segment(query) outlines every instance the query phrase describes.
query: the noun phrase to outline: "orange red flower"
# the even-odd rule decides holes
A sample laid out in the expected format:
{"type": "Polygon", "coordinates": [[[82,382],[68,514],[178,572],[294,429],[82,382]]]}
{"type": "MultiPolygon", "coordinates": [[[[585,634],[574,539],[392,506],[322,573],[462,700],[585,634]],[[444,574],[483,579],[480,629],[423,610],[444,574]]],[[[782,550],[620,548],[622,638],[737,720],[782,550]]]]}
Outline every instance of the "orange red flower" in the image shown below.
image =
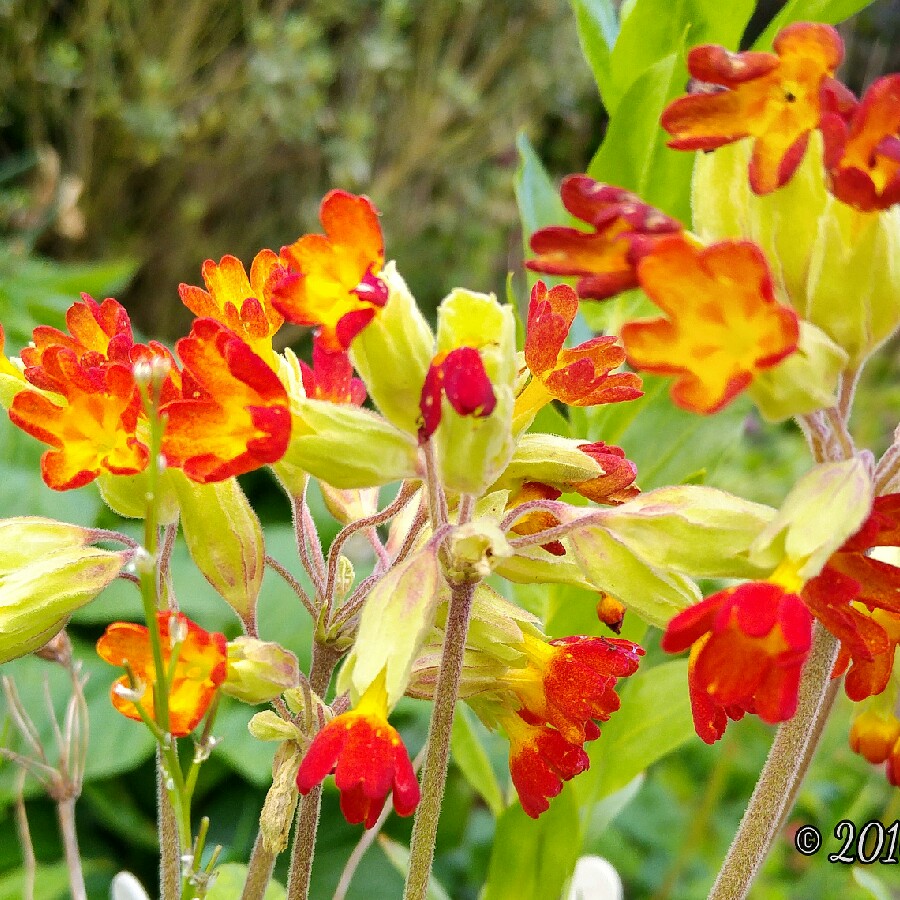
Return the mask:
{"type": "Polygon", "coordinates": [[[441,397],[445,396],[453,409],[460,415],[481,418],[491,415],[496,407],[496,396],[480,355],[474,347],[464,346],[435,356],[427,373],[420,400],[421,424],[419,428],[418,437],[420,443],[427,441],[438,427],[441,419],[441,397]]]}
{"type": "Polygon", "coordinates": [[[632,373],[613,373],[625,360],[625,354],[614,336],[598,336],[574,348],[565,348],[564,344],[578,310],[578,298],[574,290],[566,285],[559,285],[548,290],[544,282],[538,281],[532,289],[524,350],[526,363],[534,376],[529,385],[517,401],[517,408],[528,408],[531,412],[555,398],[571,406],[588,406],[630,400],[642,396],[640,377],[632,373]]]}
{"type": "Polygon", "coordinates": [[[680,232],[682,227],[680,223],[645,203],[637,196],[623,189],[600,183],[586,175],[570,175],[563,180],[560,191],[563,204],[570,213],[591,227],[591,232],[565,226],[551,226],[540,229],[532,235],[530,243],[536,258],[525,261],[528,269],[546,274],[579,276],[577,291],[582,298],[605,299],[637,285],[635,269],[636,263],[662,235],[680,232]]]}
{"type": "Polygon", "coordinates": [[[803,158],[811,131],[818,127],[823,111],[823,89],[835,88],[834,74],[843,57],[843,45],[837,30],[827,25],[800,22],[790,25],[779,33],[774,42],[774,54],[752,51],[733,53],[718,45],[705,45],[693,48],[688,55],[688,71],[699,84],[697,92],[677,99],[666,108],[661,118],[662,127],[672,135],[669,147],[684,150],[711,150],[751,136],[754,140],[749,171],[751,189],[758,194],[766,194],[784,185],[791,177],[803,158]]]}
{"type": "Polygon", "coordinates": [[[183,303],[197,318],[215,318],[247,342],[256,353],[269,361],[272,351],[271,338],[283,323],[285,317],[273,307],[271,300],[271,284],[275,275],[282,271],[284,265],[272,250],[261,250],[252,261],[249,278],[241,261],[230,255],[223,256],[218,264],[211,260],[205,260],[201,270],[206,290],[187,284],[179,284],[179,293],[183,303]]]}
{"type": "Polygon", "coordinates": [[[710,744],[722,737],[728,718],[738,719],[746,712],[756,713],[764,721],[774,724],[791,718],[796,710],[800,675],[811,645],[812,616],[798,595],[772,582],[749,582],[719,592],[680,613],[672,619],[662,637],[661,646],[666,652],[677,653],[690,648],[689,684],[695,728],[702,740],[710,744]]]}
{"type": "Polygon", "coordinates": [[[378,276],[384,264],[384,244],[377,211],[369,199],[340,190],[333,190],[326,195],[321,204],[320,218],[326,234],[304,234],[294,243],[282,249],[281,256],[291,270],[278,273],[272,282],[272,305],[289,321],[316,329],[325,350],[336,352],[348,349],[353,339],[388,301],[387,287],[378,276]]]}
{"type": "Polygon", "coordinates": [[[722,241],[703,249],[682,238],[670,238],[641,260],[638,271],[641,285],[652,301],[664,311],[665,318],[625,323],[620,332],[629,364],[650,372],[678,375],[671,392],[674,402],[687,410],[707,414],[719,411],[750,384],[756,372],[775,365],[798,348],[799,324],[796,312],[776,302],[769,268],[758,246],[748,241],[722,241]]]}
{"type": "Polygon", "coordinates": [[[313,340],[312,367],[300,359],[301,376],[307,398],[325,400],[340,404],[362,405],[366,398],[366,388],[361,379],[353,377],[353,368],[347,353],[332,353],[325,350],[318,339],[313,340]]]}
{"type": "Polygon", "coordinates": [[[891,757],[896,746],[898,758],[900,757],[900,721],[892,712],[883,712],[873,709],[866,709],[854,719],[850,730],[849,741],[851,749],[865,758],[871,763],[877,765],[885,762],[891,757]]]}
{"type": "Polygon", "coordinates": [[[859,531],[834,553],[820,574],[808,582],[802,595],[810,610],[842,643],[834,675],[847,671],[844,689],[854,702],[879,694],[885,689],[893,668],[896,647],[900,644],[900,568],[869,556],[867,551],[880,546],[900,546],[900,493],[875,498],[870,515],[859,531]]]}
{"type": "MultiPolygon", "coordinates": [[[[186,736],[200,723],[227,674],[226,638],[223,634],[207,632],[183,614],[166,612],[157,612],[163,661],[172,674],[168,702],[170,733],[176,737],[186,736]],[[178,648],[174,669],[171,664],[174,642],[178,648]]],[[[139,683],[146,688],[138,702],[150,719],[157,722],[153,692],[156,676],[148,627],[123,621],[109,625],[97,644],[97,653],[107,662],[116,666],[128,665],[139,683]]],[[[122,714],[137,721],[143,720],[134,703],[131,683],[127,675],[116,680],[111,691],[112,705],[122,714]]]]}
{"type": "Polygon", "coordinates": [[[332,719],[317,733],[300,765],[296,780],[299,792],[305,796],[328,775],[334,772],[336,785],[340,793],[340,805],[345,818],[352,824],[363,823],[366,829],[374,826],[383,808],[389,793],[393,792],[393,807],[400,816],[412,815],[419,801],[420,791],[408,753],[398,733],[387,721],[387,701],[383,677],[374,682],[364,694],[356,708],[332,719]]]}
{"type": "Polygon", "coordinates": [[[288,447],[291,424],[287,393],[278,376],[240,337],[215,319],[195,319],[191,334],[177,342],[176,349],[184,365],[182,396],[164,405],[161,412],[168,418],[161,448],[169,464],[181,468],[190,479],[203,483],[222,480],[280,460],[288,447]]]}
{"type": "Polygon", "coordinates": [[[900,201],[900,73],[881,77],[869,87],[861,102],[852,104],[849,116],[845,110],[837,108],[823,116],[822,128],[825,144],[825,163],[828,170],[831,192],[842,201],[864,211],[883,210],[900,201]]]}

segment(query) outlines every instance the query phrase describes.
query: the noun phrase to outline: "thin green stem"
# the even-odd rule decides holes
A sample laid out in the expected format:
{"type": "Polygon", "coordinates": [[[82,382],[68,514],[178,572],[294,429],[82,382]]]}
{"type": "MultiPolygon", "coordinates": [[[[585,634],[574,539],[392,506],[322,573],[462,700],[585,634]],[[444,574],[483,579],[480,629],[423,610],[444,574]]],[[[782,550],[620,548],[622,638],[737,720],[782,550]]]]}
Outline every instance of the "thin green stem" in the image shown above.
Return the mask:
{"type": "Polygon", "coordinates": [[[830,676],[837,655],[838,641],[820,624],[816,622],[811,650],[800,683],[797,711],[791,719],[780,726],[767,759],[736,835],[709,896],[709,900],[744,900],[781,826],[788,803],[792,801],[795,788],[805,769],[804,761],[810,758],[827,712],[825,701],[829,692],[830,676]]]}
{"type": "Polygon", "coordinates": [[[87,900],[87,896],[79,851],[74,817],[75,797],[68,797],[57,802],[56,807],[64,851],[64,855],[69,875],[70,888],[72,900],[87,900]]]}
{"type": "Polygon", "coordinates": [[[263,900],[264,895],[271,878],[275,860],[274,854],[266,848],[261,828],[257,835],[248,866],[247,876],[241,896],[241,900],[263,900]]]}
{"type": "MultiPolygon", "coordinates": [[[[294,843],[292,850],[287,892],[287,900],[305,900],[308,896],[314,855],[322,789],[320,783],[301,799],[297,816],[294,843]]],[[[319,697],[323,697],[329,686],[332,674],[340,656],[330,648],[317,642],[313,646],[313,655],[309,681],[310,687],[319,697]]]]}
{"type": "Polygon", "coordinates": [[[427,893],[441,808],[449,762],[451,734],[456,702],[458,696],[465,645],[475,584],[476,583],[451,583],[451,594],[440,668],[436,687],[422,782],[422,798],[418,808],[413,829],[408,872],[404,900],[424,900],[427,893]]]}

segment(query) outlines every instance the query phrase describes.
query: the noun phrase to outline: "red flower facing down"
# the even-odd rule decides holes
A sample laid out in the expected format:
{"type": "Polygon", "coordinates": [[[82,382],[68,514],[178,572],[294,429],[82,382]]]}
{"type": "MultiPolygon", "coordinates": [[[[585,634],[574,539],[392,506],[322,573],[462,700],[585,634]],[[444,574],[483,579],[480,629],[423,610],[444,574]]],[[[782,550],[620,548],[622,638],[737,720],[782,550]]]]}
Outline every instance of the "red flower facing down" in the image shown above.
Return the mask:
{"type": "Polygon", "coordinates": [[[436,430],[441,420],[441,400],[444,395],[453,409],[460,415],[481,418],[491,415],[496,407],[496,397],[479,352],[474,347],[462,346],[435,357],[427,373],[420,400],[421,423],[418,435],[420,444],[428,440],[436,430]]]}
{"type": "MultiPolygon", "coordinates": [[[[532,818],[537,818],[549,808],[549,800],[558,795],[562,789],[563,783],[588,769],[590,762],[581,742],[575,743],[569,742],[559,732],[548,726],[529,724],[517,715],[502,718],[501,723],[510,741],[509,767],[512,780],[524,811],[532,818]]],[[[594,725],[593,739],[600,735],[594,725]]]]}
{"type": "Polygon", "coordinates": [[[673,401],[684,409],[710,415],[724,407],[751,383],[756,372],[772,367],[798,348],[799,324],[796,312],[776,302],[768,264],[756,244],[744,241],[722,241],[703,249],[681,238],[669,238],[638,264],[641,285],[652,301],[664,311],[664,318],[626,323],[620,331],[629,363],[634,367],[659,374],[674,374],[678,376],[671,393],[673,401]]]}
{"type": "MultiPolygon", "coordinates": [[[[169,668],[173,649],[173,638],[177,636],[180,644],[169,688],[169,731],[176,737],[186,736],[199,724],[209,707],[219,686],[225,681],[227,673],[227,646],[224,634],[206,632],[183,613],[157,612],[164,664],[169,668]]],[[[151,720],[156,718],[153,693],[156,676],[147,626],[124,622],[110,624],[97,644],[97,653],[107,662],[116,666],[128,664],[137,679],[145,688],[139,702],[151,720]]],[[[121,714],[140,722],[141,716],[130,697],[131,687],[128,676],[123,676],[114,683],[111,693],[112,704],[121,714]]]]}
{"type": "Polygon", "coordinates": [[[272,351],[271,338],[283,323],[284,318],[271,304],[271,284],[274,276],[283,268],[279,258],[272,250],[261,250],[252,261],[249,279],[241,261],[230,255],[223,256],[218,264],[211,260],[205,260],[201,272],[207,290],[185,284],[179,284],[179,293],[183,303],[197,318],[215,318],[245,340],[256,353],[269,361],[272,351]]]}
{"type": "Polygon", "coordinates": [[[372,828],[380,815],[389,793],[393,792],[394,809],[401,817],[413,814],[420,798],[419,787],[407,752],[398,733],[387,721],[387,701],[383,676],[369,687],[355,709],[336,717],[325,725],[316,735],[300,765],[296,781],[299,792],[305,796],[328,775],[334,772],[336,785],[340,793],[340,806],[345,817],[350,824],[364,823],[365,828],[372,828]]]}
{"type": "Polygon", "coordinates": [[[532,289],[524,351],[526,363],[533,376],[528,386],[516,401],[517,412],[532,414],[554,398],[572,406],[590,406],[636,399],[642,395],[640,378],[632,373],[612,373],[625,361],[625,354],[614,336],[598,336],[574,348],[565,348],[564,344],[578,310],[578,298],[573,289],[565,284],[549,289],[539,280],[532,289]]]}
{"type": "Polygon", "coordinates": [[[299,361],[303,385],[308,398],[328,401],[339,404],[362,405],[366,398],[366,389],[361,379],[353,377],[353,368],[347,353],[331,353],[324,349],[318,339],[314,339],[312,354],[312,367],[303,361],[299,361]]]}
{"type": "Polygon", "coordinates": [[[333,352],[346,351],[354,338],[387,302],[387,286],[377,277],[384,264],[384,246],[377,211],[368,198],[333,189],[322,201],[320,216],[326,235],[310,234],[302,236],[292,245],[282,248],[281,255],[292,271],[278,274],[272,282],[272,304],[289,321],[316,329],[324,349],[333,352]]]}
{"type": "Polygon", "coordinates": [[[870,516],[857,533],[833,554],[820,574],[808,582],[802,594],[808,607],[830,632],[840,639],[842,645],[834,674],[841,674],[850,667],[845,680],[845,689],[851,700],[858,701],[884,692],[893,668],[896,647],[900,644],[900,568],[869,556],[870,549],[881,546],[900,546],[900,493],[875,498],[870,516]]]}
{"type": "Polygon", "coordinates": [[[579,445],[579,449],[595,460],[603,468],[604,474],[596,478],[574,484],[572,489],[586,498],[603,505],[618,505],[638,495],[641,491],[634,483],[637,476],[637,467],[632,461],[627,459],[624,450],[616,446],[608,445],[601,441],[579,445]]]}
{"type": "Polygon", "coordinates": [[[831,192],[842,201],[864,211],[884,210],[900,201],[900,73],[879,78],[872,84],[859,104],[853,104],[852,115],[848,116],[840,110],[833,111],[823,117],[822,128],[825,144],[825,160],[829,176],[831,192]]]}
{"type": "MultiPolygon", "coordinates": [[[[635,266],[640,257],[650,251],[657,239],[663,235],[680,232],[682,227],[680,223],[645,203],[637,196],[623,189],[600,183],[586,175],[570,175],[563,180],[560,191],[563,204],[570,213],[591,227],[591,232],[565,226],[553,226],[540,229],[531,236],[531,249],[538,256],[525,262],[530,270],[547,274],[579,276],[577,291],[581,297],[603,300],[637,285],[635,266]]],[[[562,347],[563,334],[558,342],[562,347]]]]}
{"type": "Polygon", "coordinates": [[[161,411],[167,418],[162,449],[169,464],[180,467],[194,481],[205,483],[222,480],[280,460],[288,447],[291,424],[287,393],[277,375],[242,339],[214,319],[196,319],[190,335],[178,341],[176,348],[184,364],[182,396],[163,406],[161,411]]]}
{"type": "Polygon", "coordinates": [[[677,653],[692,647],[689,681],[695,729],[702,740],[711,744],[722,737],[728,718],[738,719],[745,712],[752,712],[771,725],[791,718],[796,710],[800,675],[811,644],[812,617],[800,597],[771,582],[749,582],[719,592],[680,613],[672,619],[662,637],[661,646],[666,652],[677,653]]]}
{"type": "Polygon", "coordinates": [[[524,668],[509,670],[501,679],[504,685],[515,694],[522,706],[519,715],[531,723],[545,723],[554,727],[568,742],[581,744],[599,734],[593,720],[606,721],[619,707],[619,699],[614,689],[617,679],[635,673],[644,650],[631,641],[598,637],[574,636],[548,641],[526,635],[524,648],[528,663],[524,668]]]}
{"type": "Polygon", "coordinates": [[[748,137],[754,140],[749,172],[751,187],[756,194],[770,193],[786,183],[802,161],[810,132],[819,126],[823,110],[823,90],[839,90],[832,77],[843,56],[843,44],[837,31],[830,26],[812,23],[795,23],[782,30],[774,41],[774,54],[753,51],[733,53],[718,45],[704,45],[693,48],[688,55],[688,71],[701,85],[701,91],[674,100],[663,113],[660,124],[673,138],[668,145],[679,150],[712,150],[748,137]]]}

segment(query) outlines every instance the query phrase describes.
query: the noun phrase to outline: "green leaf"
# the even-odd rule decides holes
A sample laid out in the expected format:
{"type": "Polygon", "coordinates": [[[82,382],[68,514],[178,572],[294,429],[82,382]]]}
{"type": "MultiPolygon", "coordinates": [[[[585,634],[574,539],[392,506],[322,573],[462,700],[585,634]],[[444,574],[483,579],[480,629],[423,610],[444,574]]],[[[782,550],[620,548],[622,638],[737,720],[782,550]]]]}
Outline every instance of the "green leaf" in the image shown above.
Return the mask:
{"type": "Polygon", "coordinates": [[[586,746],[592,763],[590,769],[574,782],[582,806],[589,806],[623,788],[649,766],[686,742],[694,735],[694,730],[687,684],[687,660],[679,659],[647,669],[639,669],[620,690],[621,707],[603,727],[600,739],[586,746]]]}
{"type": "Polygon", "coordinates": [[[682,91],[687,78],[682,46],[647,69],[632,82],[622,98],[621,111],[612,115],[605,139],[588,168],[588,174],[598,180],[620,186],[636,193],[647,202],[683,222],[690,222],[690,183],[694,154],[675,151],[665,147],[666,136],[659,124],[660,115],[669,101],[682,91]]]}
{"type": "MultiPolygon", "coordinates": [[[[717,42],[735,50],[755,5],[754,0],[734,0],[724,3],[714,0],[638,0],[622,20],[619,34],[609,60],[611,80],[604,102],[611,116],[617,111],[632,85],[651,68],[670,55],[680,53],[682,47],[717,42]]],[[[630,119],[633,113],[629,103],[622,107],[630,119]]],[[[679,93],[685,84],[682,79],[679,93]]]]}
{"type": "Polygon", "coordinates": [[[871,896],[875,900],[892,900],[893,894],[886,884],[872,872],[855,865],[852,869],[852,874],[853,880],[871,896]]]}
{"type": "Polygon", "coordinates": [[[517,801],[506,809],[498,820],[489,867],[488,878],[480,900],[544,900],[559,897],[564,885],[573,872],[581,844],[578,805],[572,783],[568,783],[557,797],[551,800],[549,809],[536,820],[528,817],[517,801]]]}
{"type": "MultiPolygon", "coordinates": [[[[397,871],[405,878],[408,872],[410,852],[407,847],[381,834],[378,839],[379,844],[388,859],[397,871]]],[[[429,882],[426,894],[426,900],[451,900],[450,896],[433,874],[429,877],[429,882]]]]}
{"type": "Polygon", "coordinates": [[[495,817],[500,815],[504,807],[501,791],[487,753],[478,736],[474,716],[464,704],[458,704],[452,730],[451,745],[453,759],[469,783],[482,797],[495,817]]]}
{"type": "MultiPolygon", "coordinates": [[[[232,900],[241,896],[246,879],[248,866],[236,863],[227,863],[218,867],[216,871],[216,877],[212,887],[206,894],[207,900],[232,900]]],[[[271,881],[268,886],[263,896],[263,900],[285,900],[287,895],[284,887],[275,881],[271,881]]]]}
{"type": "Polygon", "coordinates": [[[793,22],[800,21],[812,21],[830,24],[837,24],[852,16],[871,5],[874,0],[789,0],[773,19],[754,44],[754,50],[770,50],[775,37],[780,30],[793,22]]]}
{"type": "Polygon", "coordinates": [[[633,401],[570,411],[572,434],[621,446],[638,468],[638,483],[643,490],[690,481],[707,481],[718,463],[739,444],[749,406],[747,398],[740,398],[722,411],[712,416],[701,416],[675,407],[669,398],[670,379],[642,374],[645,396],[633,401]]]}
{"type": "Polygon", "coordinates": [[[577,30],[582,51],[591,68],[602,99],[609,110],[606,98],[611,88],[611,54],[619,33],[619,25],[614,5],[610,0],[570,0],[576,19],[577,30]]]}
{"type": "MultiPolygon", "coordinates": [[[[68,869],[64,861],[50,865],[37,865],[34,887],[34,896],[43,900],[64,900],[71,896],[70,891],[68,869]]],[[[0,900],[20,900],[25,896],[24,883],[24,873],[19,869],[0,877],[0,900]]],[[[94,861],[83,861],[83,874],[87,879],[101,868],[94,861]]]]}

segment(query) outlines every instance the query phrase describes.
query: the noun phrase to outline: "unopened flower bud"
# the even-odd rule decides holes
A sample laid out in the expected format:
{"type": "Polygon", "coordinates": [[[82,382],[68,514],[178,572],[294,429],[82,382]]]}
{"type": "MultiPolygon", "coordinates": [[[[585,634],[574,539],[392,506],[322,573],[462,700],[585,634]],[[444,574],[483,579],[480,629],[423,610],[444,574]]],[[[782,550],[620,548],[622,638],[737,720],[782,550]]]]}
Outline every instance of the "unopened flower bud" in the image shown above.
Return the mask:
{"type": "Polygon", "coordinates": [[[299,684],[299,667],[295,655],[274,642],[268,642],[245,636],[241,636],[228,643],[228,654],[227,677],[221,688],[223,692],[246,703],[257,704],[269,701],[299,684]]]}
{"type": "Polygon", "coordinates": [[[248,729],[253,737],[262,741],[302,741],[302,734],[296,726],[280,717],[274,710],[265,710],[254,715],[248,724],[248,729]]]}
{"type": "Polygon", "coordinates": [[[853,720],[849,736],[849,743],[852,750],[865,758],[872,764],[881,764],[889,758],[894,747],[900,739],[900,720],[889,711],[880,711],[873,709],[866,709],[853,720]]]}
{"type": "Polygon", "coordinates": [[[338,559],[336,582],[335,588],[338,599],[342,599],[348,594],[354,583],[355,579],[355,572],[354,567],[350,559],[341,554],[338,559]]]}

